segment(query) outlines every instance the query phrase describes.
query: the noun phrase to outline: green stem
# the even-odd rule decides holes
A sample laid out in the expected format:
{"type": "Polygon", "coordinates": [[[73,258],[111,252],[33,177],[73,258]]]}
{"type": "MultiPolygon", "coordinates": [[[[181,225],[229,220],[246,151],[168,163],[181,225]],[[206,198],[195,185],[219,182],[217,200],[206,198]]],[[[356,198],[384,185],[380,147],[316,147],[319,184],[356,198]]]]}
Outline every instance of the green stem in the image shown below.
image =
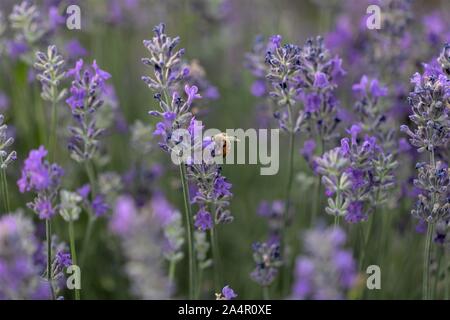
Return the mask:
{"type": "MultiPolygon", "coordinates": [[[[321,201],[321,177],[319,174],[315,183],[315,189],[313,197],[314,198],[312,204],[311,217],[310,226],[313,226],[315,222],[317,216],[321,201]]],[[[320,150],[319,155],[322,155],[325,150],[325,143],[324,139],[320,136],[320,145],[321,149],[320,150]]]]}
{"type": "MultiPolygon", "coordinates": [[[[4,206],[5,213],[10,213],[9,197],[8,193],[8,189],[6,177],[6,171],[5,169],[1,169],[0,173],[1,185],[1,189],[2,199],[4,206]]],[[[0,158],[1,162],[3,162],[3,159],[0,158]]]]}
{"type": "Polygon", "coordinates": [[[264,286],[262,287],[263,293],[263,299],[266,300],[270,300],[270,295],[269,288],[268,286],[264,286]]]}
{"type": "Polygon", "coordinates": [[[96,191],[95,178],[95,174],[90,162],[88,161],[90,160],[86,160],[84,163],[86,173],[87,173],[91,189],[91,193],[93,197],[94,196],[96,191]]]}
{"type": "Polygon", "coordinates": [[[52,101],[52,104],[51,109],[52,107],[51,116],[51,129],[49,137],[49,145],[50,155],[49,157],[51,162],[54,162],[56,157],[56,150],[55,152],[57,141],[57,106],[56,101],[52,101]]]}
{"type": "Polygon", "coordinates": [[[339,215],[335,215],[334,220],[334,228],[340,227],[339,226],[339,215]]]}
{"type": "Polygon", "coordinates": [[[291,194],[293,178],[293,163],[294,153],[295,137],[295,133],[292,132],[290,135],[289,144],[289,148],[288,169],[288,179],[286,191],[285,205],[284,222],[284,228],[287,228],[288,225],[289,211],[291,203],[291,194]]]}
{"type": "Polygon", "coordinates": [[[376,216],[376,207],[375,210],[372,215],[372,218],[369,217],[368,224],[368,231],[364,240],[364,244],[362,249],[362,253],[360,259],[360,269],[362,269],[364,267],[366,258],[366,252],[368,251],[369,241],[371,239],[374,229],[374,220],[376,216]]]}
{"type": "Polygon", "coordinates": [[[52,281],[52,255],[51,234],[51,224],[50,219],[46,219],[46,232],[47,252],[47,279],[50,287],[52,299],[55,300],[55,294],[52,281]]]}
{"type": "Polygon", "coordinates": [[[89,217],[87,226],[83,241],[82,251],[80,261],[80,267],[81,269],[84,265],[86,256],[87,256],[88,250],[90,248],[89,244],[92,234],[94,227],[94,226],[96,219],[94,213],[90,212],[88,212],[89,217]]]}
{"type": "MultiPolygon", "coordinates": [[[[96,219],[95,214],[88,209],[88,217],[89,215],[88,223],[84,237],[83,242],[82,252],[80,260],[80,267],[83,267],[88,251],[90,247],[89,244],[96,219]]],[[[92,169],[91,164],[87,159],[84,163],[85,169],[88,176],[89,181],[91,189],[91,194],[93,200],[96,190],[95,180],[95,176],[93,168],[92,169]]]]}
{"type": "Polygon", "coordinates": [[[433,226],[432,222],[428,222],[427,232],[426,239],[424,254],[423,275],[423,283],[422,294],[423,300],[429,300],[429,294],[430,288],[429,284],[430,280],[430,269],[431,249],[430,251],[431,246],[433,230],[433,226]]]}
{"type": "MultiPolygon", "coordinates": [[[[433,233],[433,229],[434,225],[432,220],[427,221],[427,232],[425,245],[424,252],[423,279],[423,283],[422,294],[423,300],[430,300],[430,273],[431,251],[431,246],[433,233]]],[[[430,163],[433,171],[435,169],[435,162],[434,147],[432,147],[430,153],[430,163]]],[[[431,196],[432,200],[433,207],[435,203],[435,196],[434,191],[431,196]]]]}
{"type": "Polygon", "coordinates": [[[175,283],[174,282],[176,266],[177,261],[171,260],[169,266],[169,283],[174,286],[175,283]]]}
{"type": "Polygon", "coordinates": [[[196,284],[196,268],[194,247],[193,238],[193,218],[190,203],[188,184],[186,178],[186,170],[185,166],[182,162],[179,166],[180,170],[180,176],[182,184],[184,201],[185,211],[186,224],[187,234],[188,250],[189,262],[189,297],[191,300],[195,298],[196,284]]]}
{"type": "Polygon", "coordinates": [[[447,248],[444,248],[444,279],[445,289],[444,298],[445,300],[449,300],[449,291],[450,283],[449,285],[450,278],[448,277],[449,261],[449,256],[447,248]]]}
{"type": "Polygon", "coordinates": [[[198,273],[198,286],[196,295],[197,295],[199,298],[202,290],[203,276],[203,270],[197,263],[198,273]]]}
{"type": "Polygon", "coordinates": [[[317,179],[315,181],[314,186],[315,188],[313,196],[311,212],[310,226],[313,226],[315,222],[319,205],[320,201],[321,178],[322,177],[318,176],[317,175],[317,179]]]}
{"type": "Polygon", "coordinates": [[[281,289],[283,294],[287,288],[289,284],[290,279],[290,271],[289,273],[291,263],[290,258],[288,251],[289,240],[288,227],[292,224],[289,220],[289,214],[291,203],[291,194],[293,178],[293,161],[294,153],[295,137],[295,133],[292,131],[290,134],[289,144],[288,165],[288,180],[286,189],[285,204],[285,210],[283,219],[282,242],[280,246],[283,254],[284,264],[281,279],[282,277],[282,285],[281,289]]]}
{"type": "MultiPolygon", "coordinates": [[[[69,222],[69,233],[70,243],[70,247],[72,262],[73,265],[77,265],[77,259],[75,241],[75,234],[74,229],[73,222],[71,219],[69,222]]],[[[80,293],[79,289],[75,289],[75,300],[80,300],[80,293]]]]}
{"type": "Polygon", "coordinates": [[[434,247],[436,256],[438,256],[437,261],[436,276],[435,276],[431,290],[431,294],[430,297],[434,297],[437,296],[437,292],[440,278],[441,270],[442,259],[442,255],[438,247],[434,247]]]}
{"type": "Polygon", "coordinates": [[[220,292],[221,280],[220,278],[221,274],[220,266],[221,266],[220,258],[220,254],[218,245],[217,234],[217,227],[218,226],[214,225],[213,226],[210,230],[210,234],[212,246],[213,261],[214,269],[214,276],[215,292],[220,292]]]}

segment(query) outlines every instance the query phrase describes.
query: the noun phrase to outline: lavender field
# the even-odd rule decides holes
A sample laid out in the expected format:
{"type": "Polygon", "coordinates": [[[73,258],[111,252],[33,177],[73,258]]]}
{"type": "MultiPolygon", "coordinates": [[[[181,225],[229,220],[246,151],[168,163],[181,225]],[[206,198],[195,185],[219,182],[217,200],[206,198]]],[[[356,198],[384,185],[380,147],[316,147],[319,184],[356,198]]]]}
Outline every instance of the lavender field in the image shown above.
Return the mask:
{"type": "Polygon", "coordinates": [[[267,299],[299,300],[450,299],[450,1],[390,0],[278,0],[101,0],[1,0],[0,13],[0,300],[180,299],[230,300],[267,299]]]}

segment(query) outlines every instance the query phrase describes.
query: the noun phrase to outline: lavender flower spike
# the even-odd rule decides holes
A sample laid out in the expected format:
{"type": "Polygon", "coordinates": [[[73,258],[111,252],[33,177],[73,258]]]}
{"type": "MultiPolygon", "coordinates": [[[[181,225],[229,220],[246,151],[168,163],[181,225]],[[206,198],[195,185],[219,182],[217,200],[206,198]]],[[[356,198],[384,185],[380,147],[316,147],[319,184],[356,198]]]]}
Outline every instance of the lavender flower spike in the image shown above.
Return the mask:
{"type": "Polygon", "coordinates": [[[6,171],[8,166],[17,159],[17,155],[16,151],[8,151],[14,142],[14,138],[8,137],[7,126],[4,122],[4,116],[0,113],[0,169],[2,172],[2,177],[0,183],[1,189],[3,189],[2,195],[2,199],[6,212],[10,212],[10,207],[8,191],[7,178],[6,171]]]}
{"type": "Polygon", "coordinates": [[[0,217],[0,264],[1,268],[0,277],[0,300],[21,299],[47,299],[51,298],[48,283],[43,280],[40,275],[41,269],[35,258],[39,248],[38,242],[35,236],[35,231],[31,220],[25,216],[21,211],[14,214],[7,215],[0,217]]]}
{"type": "Polygon", "coordinates": [[[52,45],[47,48],[47,53],[40,52],[40,51],[36,53],[36,61],[33,66],[40,72],[37,76],[37,79],[41,82],[42,88],[42,93],[41,95],[44,100],[56,103],[60,101],[65,97],[67,91],[68,90],[64,89],[59,92],[58,87],[65,74],[62,68],[64,64],[64,61],[61,55],[59,55],[56,46],[52,45]]]}
{"type": "MultiPolygon", "coordinates": [[[[419,153],[426,152],[429,158],[428,162],[417,162],[418,177],[414,180],[414,184],[420,191],[415,208],[410,212],[416,217],[427,224],[427,234],[424,255],[424,269],[422,291],[423,300],[432,298],[432,292],[430,282],[431,247],[435,226],[447,225],[450,218],[450,208],[449,197],[450,183],[448,165],[438,158],[441,151],[447,150],[450,139],[450,119],[449,115],[450,95],[450,79],[447,72],[449,54],[447,45],[438,60],[443,70],[428,70],[422,75],[418,73],[414,74],[411,81],[415,86],[408,99],[412,112],[410,119],[414,125],[412,129],[405,125],[400,128],[409,136],[410,143],[417,148],[419,153]]],[[[443,230],[439,230],[441,235],[443,230]]]]}
{"type": "Polygon", "coordinates": [[[343,248],[346,238],[344,231],[339,228],[330,228],[322,230],[320,229],[308,231],[304,237],[304,242],[305,254],[297,258],[295,279],[292,295],[293,299],[333,300],[338,299],[345,299],[348,292],[356,283],[357,275],[356,268],[356,264],[351,252],[343,248]]]}

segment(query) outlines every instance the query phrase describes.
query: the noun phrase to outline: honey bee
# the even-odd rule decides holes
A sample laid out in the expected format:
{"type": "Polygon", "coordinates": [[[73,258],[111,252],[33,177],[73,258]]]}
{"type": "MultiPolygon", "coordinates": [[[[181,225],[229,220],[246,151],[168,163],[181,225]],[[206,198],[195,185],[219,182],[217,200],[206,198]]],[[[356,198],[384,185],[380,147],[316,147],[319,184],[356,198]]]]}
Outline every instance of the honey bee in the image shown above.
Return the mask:
{"type": "MultiPolygon", "coordinates": [[[[223,132],[212,136],[212,140],[215,144],[215,145],[219,147],[219,153],[215,153],[217,154],[215,155],[221,155],[225,158],[229,153],[231,149],[231,143],[236,141],[240,141],[239,139],[233,136],[230,136],[223,132]]],[[[216,147],[216,152],[217,152],[217,148],[216,147]]]]}

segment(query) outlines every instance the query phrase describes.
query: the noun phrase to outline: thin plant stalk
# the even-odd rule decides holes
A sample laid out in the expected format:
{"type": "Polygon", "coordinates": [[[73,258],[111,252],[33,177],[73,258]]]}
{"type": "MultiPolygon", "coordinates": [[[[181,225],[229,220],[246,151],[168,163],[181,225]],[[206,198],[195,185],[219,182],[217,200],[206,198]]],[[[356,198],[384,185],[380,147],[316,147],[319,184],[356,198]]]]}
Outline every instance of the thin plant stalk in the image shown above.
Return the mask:
{"type": "Polygon", "coordinates": [[[174,286],[174,281],[176,266],[176,261],[172,260],[169,265],[169,281],[170,285],[174,286]]]}
{"type": "Polygon", "coordinates": [[[88,252],[90,239],[92,235],[93,230],[96,219],[93,213],[92,212],[88,212],[89,217],[87,226],[83,241],[83,247],[80,260],[80,268],[84,266],[85,260],[88,252]]]}
{"type": "Polygon", "coordinates": [[[1,177],[1,182],[3,191],[2,194],[4,204],[6,213],[10,213],[11,212],[10,207],[9,197],[7,181],[6,176],[6,169],[1,169],[1,173],[0,171],[1,177]]]}
{"type": "Polygon", "coordinates": [[[285,201],[286,205],[284,221],[285,223],[285,227],[286,229],[287,225],[289,215],[289,211],[291,204],[291,194],[293,178],[293,162],[294,152],[295,138],[295,134],[291,132],[289,142],[289,148],[288,169],[288,179],[286,191],[286,196],[285,201]]]}
{"type": "Polygon", "coordinates": [[[200,297],[200,295],[202,287],[203,279],[203,275],[204,273],[202,268],[198,265],[197,264],[198,276],[198,288],[196,288],[197,292],[196,295],[200,297]]]}
{"type": "MultiPolygon", "coordinates": [[[[293,178],[293,162],[295,139],[295,133],[291,131],[290,136],[289,143],[288,166],[288,179],[286,191],[285,205],[285,209],[283,223],[282,238],[282,242],[280,246],[284,256],[285,262],[282,274],[282,285],[281,289],[283,294],[287,288],[289,281],[289,271],[291,262],[290,261],[290,257],[286,254],[287,252],[286,248],[287,248],[289,240],[288,234],[289,218],[289,213],[291,202],[291,194],[293,178]]],[[[289,115],[291,114],[289,105],[289,115]]]]}
{"type": "Polygon", "coordinates": [[[431,246],[433,230],[433,225],[430,221],[428,224],[427,231],[425,247],[424,254],[424,261],[423,282],[423,289],[422,294],[423,300],[428,300],[430,299],[429,295],[430,291],[430,270],[429,265],[430,267],[431,253],[431,246]]]}
{"type": "MultiPolygon", "coordinates": [[[[50,141],[50,135],[46,129],[46,122],[47,114],[44,108],[44,105],[41,99],[35,99],[34,105],[35,103],[36,107],[36,121],[38,129],[38,140],[40,144],[45,144],[47,138],[49,143],[50,141]]],[[[36,86],[34,91],[36,96],[39,96],[40,94],[36,86]]]]}
{"type": "MultiPolygon", "coordinates": [[[[89,218],[88,219],[88,223],[84,237],[83,242],[82,252],[80,262],[80,266],[83,266],[87,253],[89,246],[89,244],[96,219],[95,214],[89,210],[88,214],[89,218]]],[[[89,181],[91,188],[91,192],[93,196],[96,190],[95,185],[95,178],[94,171],[91,166],[90,162],[86,161],[85,164],[85,169],[88,176],[89,181]]]]}
{"type": "MultiPolygon", "coordinates": [[[[3,203],[4,213],[8,213],[8,211],[6,205],[5,194],[5,190],[3,186],[3,181],[2,183],[1,181],[1,186],[0,191],[1,195],[1,199],[3,203]]],[[[0,176],[1,180],[2,181],[3,172],[0,172],[0,176]]]]}
{"type": "MultiPolygon", "coordinates": [[[[75,235],[73,222],[71,219],[69,222],[69,233],[70,245],[71,257],[73,265],[77,265],[77,259],[75,241],[75,235]]],[[[75,300],[80,300],[80,293],[79,289],[75,289],[75,300]]]]}
{"type": "Polygon", "coordinates": [[[289,211],[291,203],[291,194],[293,178],[293,160],[294,154],[295,136],[294,127],[292,123],[292,113],[291,106],[292,105],[288,104],[288,108],[289,122],[291,123],[291,127],[289,139],[288,168],[288,178],[286,190],[285,203],[284,221],[283,226],[283,242],[281,246],[282,247],[285,245],[287,234],[286,230],[288,225],[289,211]]]}
{"type": "MultiPolygon", "coordinates": [[[[51,129],[49,137],[49,143],[50,157],[51,163],[55,161],[56,154],[57,136],[57,106],[56,101],[52,101],[51,112],[51,129]]],[[[54,90],[54,88],[51,89],[54,90]]]]}
{"type": "Polygon", "coordinates": [[[431,289],[431,297],[437,296],[438,292],[438,287],[441,273],[442,257],[442,252],[438,249],[440,248],[435,247],[435,254],[438,256],[437,260],[436,275],[433,282],[433,286],[431,289]]]}
{"type": "Polygon", "coordinates": [[[334,228],[338,228],[339,226],[339,215],[335,215],[334,220],[334,228]]]}
{"type": "Polygon", "coordinates": [[[270,297],[269,286],[264,286],[262,287],[263,295],[263,299],[266,300],[270,300],[270,297]]]}
{"type": "Polygon", "coordinates": [[[449,290],[450,285],[449,283],[450,279],[448,275],[449,263],[449,256],[447,248],[444,248],[444,290],[445,290],[444,294],[444,298],[445,300],[449,300],[449,290]]]}
{"type": "Polygon", "coordinates": [[[186,224],[187,234],[188,250],[189,262],[189,298],[193,300],[196,296],[196,268],[194,247],[193,236],[193,220],[189,194],[188,184],[186,178],[186,170],[185,166],[182,162],[179,166],[180,170],[180,178],[182,183],[185,211],[186,224]]]}
{"type": "Polygon", "coordinates": [[[371,220],[369,216],[368,223],[368,231],[364,239],[364,244],[362,250],[362,252],[360,258],[360,268],[363,268],[365,264],[366,256],[366,252],[368,251],[369,241],[371,238],[374,231],[374,224],[375,226],[374,220],[376,216],[376,207],[375,210],[372,215],[373,215],[371,220]]]}
{"type": "MultiPolygon", "coordinates": [[[[315,191],[314,191],[311,214],[310,226],[312,227],[314,224],[317,216],[321,201],[321,188],[322,184],[321,177],[322,176],[318,175],[315,184],[315,191]]],[[[323,154],[325,150],[325,142],[323,138],[324,137],[320,137],[320,150],[319,155],[323,154]]]]}
{"type": "Polygon", "coordinates": [[[220,266],[221,265],[220,260],[220,254],[218,246],[217,232],[216,225],[212,225],[214,226],[210,229],[210,235],[212,247],[213,260],[214,270],[214,281],[216,293],[220,291],[221,282],[220,277],[221,273],[220,266]]]}
{"type": "MultiPolygon", "coordinates": [[[[430,300],[430,271],[431,251],[431,247],[433,232],[433,221],[427,221],[427,232],[425,245],[424,252],[423,285],[422,292],[422,296],[424,300],[430,300]]],[[[432,147],[430,153],[430,163],[433,170],[436,168],[435,162],[434,147],[432,147]]],[[[435,195],[436,194],[432,193],[432,203],[434,206],[435,200],[435,195]]]]}
{"type": "Polygon", "coordinates": [[[46,232],[47,252],[47,279],[50,287],[52,299],[55,300],[55,294],[52,281],[52,263],[51,259],[52,255],[51,232],[51,224],[50,219],[46,219],[46,232]]]}

